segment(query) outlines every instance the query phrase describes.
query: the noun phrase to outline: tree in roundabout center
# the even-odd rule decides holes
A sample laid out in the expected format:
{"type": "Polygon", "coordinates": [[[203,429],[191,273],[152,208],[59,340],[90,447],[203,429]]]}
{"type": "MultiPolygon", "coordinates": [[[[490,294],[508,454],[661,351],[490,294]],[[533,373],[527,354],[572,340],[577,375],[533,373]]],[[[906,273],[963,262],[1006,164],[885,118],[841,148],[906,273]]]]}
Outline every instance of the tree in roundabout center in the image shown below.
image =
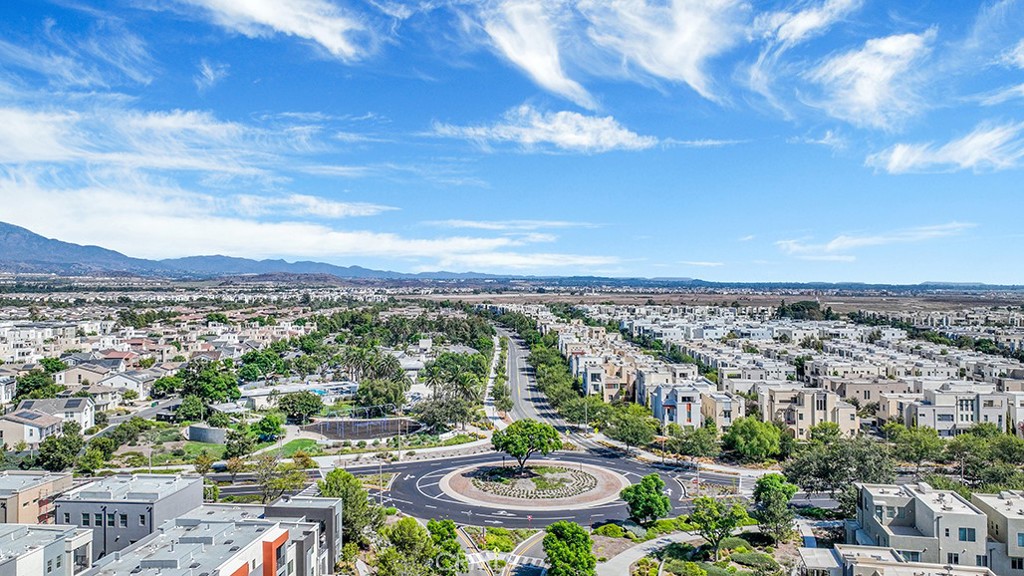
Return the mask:
{"type": "Polygon", "coordinates": [[[665,484],[658,474],[649,474],[641,479],[639,483],[626,487],[620,492],[620,496],[628,505],[631,518],[642,525],[646,525],[660,518],[666,517],[671,508],[670,499],[664,493],[665,484]]]}
{"type": "Polygon", "coordinates": [[[596,576],[596,558],[592,551],[592,541],[588,532],[575,522],[559,521],[548,526],[543,541],[543,548],[549,562],[549,567],[547,572],[548,576],[596,576]]]}
{"type": "Polygon", "coordinates": [[[492,437],[492,444],[495,450],[503,452],[516,459],[519,465],[519,473],[523,472],[527,460],[535,453],[547,455],[561,448],[562,442],[557,430],[551,425],[527,419],[515,421],[504,430],[495,432],[492,437]]]}

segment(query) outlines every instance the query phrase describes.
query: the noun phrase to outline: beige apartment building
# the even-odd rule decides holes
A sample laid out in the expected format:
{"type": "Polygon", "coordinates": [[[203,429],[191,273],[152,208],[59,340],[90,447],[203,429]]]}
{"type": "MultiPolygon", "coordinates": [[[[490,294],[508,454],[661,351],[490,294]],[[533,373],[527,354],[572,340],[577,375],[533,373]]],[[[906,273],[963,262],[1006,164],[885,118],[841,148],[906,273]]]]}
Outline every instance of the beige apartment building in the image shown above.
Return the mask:
{"type": "Polygon", "coordinates": [[[779,420],[787,426],[795,438],[802,440],[808,439],[811,427],[828,422],[837,424],[844,436],[854,436],[859,429],[860,423],[856,409],[853,405],[843,400],[835,393],[827,390],[814,388],[778,386],[758,388],[758,400],[762,419],[769,422],[779,420]]]}
{"type": "Polygon", "coordinates": [[[53,523],[53,501],[56,497],[72,487],[72,475],[68,473],[54,473],[35,471],[12,471],[0,472],[0,522],[7,523],[35,524],[40,523],[53,523]]]}

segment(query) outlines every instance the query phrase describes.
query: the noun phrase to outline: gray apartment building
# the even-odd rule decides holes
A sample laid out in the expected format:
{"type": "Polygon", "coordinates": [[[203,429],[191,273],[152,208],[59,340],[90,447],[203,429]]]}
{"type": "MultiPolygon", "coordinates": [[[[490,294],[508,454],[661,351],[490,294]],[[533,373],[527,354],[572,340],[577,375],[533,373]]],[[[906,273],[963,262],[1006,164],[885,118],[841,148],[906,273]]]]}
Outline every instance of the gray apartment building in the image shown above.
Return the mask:
{"type": "Polygon", "coordinates": [[[286,520],[315,523],[318,527],[318,549],[323,556],[319,561],[320,571],[312,570],[307,558],[300,562],[300,575],[329,574],[341,557],[342,539],[342,503],[341,499],[318,497],[290,497],[286,496],[265,507],[264,517],[269,520],[286,520]]]}
{"type": "Polygon", "coordinates": [[[161,524],[203,504],[203,479],[198,476],[147,474],[113,476],[99,480],[67,493],[55,501],[55,520],[57,525],[75,525],[93,530],[93,561],[125,548],[149,535],[161,524]]]}

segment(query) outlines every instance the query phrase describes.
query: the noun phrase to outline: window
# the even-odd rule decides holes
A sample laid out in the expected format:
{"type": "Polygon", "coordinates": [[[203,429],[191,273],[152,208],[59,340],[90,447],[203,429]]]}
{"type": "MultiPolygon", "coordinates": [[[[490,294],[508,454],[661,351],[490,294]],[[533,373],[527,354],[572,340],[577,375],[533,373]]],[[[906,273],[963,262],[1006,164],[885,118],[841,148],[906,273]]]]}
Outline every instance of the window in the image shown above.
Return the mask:
{"type": "Polygon", "coordinates": [[[53,569],[53,560],[51,559],[52,560],[47,560],[47,573],[52,573],[53,569]]]}
{"type": "Polygon", "coordinates": [[[103,525],[103,521],[102,514],[98,513],[93,514],[94,520],[94,525],[98,527],[100,527],[103,525]]]}
{"type": "Polygon", "coordinates": [[[889,518],[894,518],[895,516],[895,507],[889,506],[888,506],[886,510],[886,516],[889,518]]]}
{"type": "Polygon", "coordinates": [[[122,527],[127,527],[128,525],[128,519],[127,514],[120,514],[119,517],[119,526],[122,527]]]}
{"type": "Polygon", "coordinates": [[[139,525],[142,526],[146,526],[146,515],[144,514],[140,514],[139,517],[139,525]]]}
{"type": "Polygon", "coordinates": [[[982,567],[987,567],[988,563],[988,560],[987,555],[977,555],[976,558],[976,565],[982,567]]]}
{"type": "Polygon", "coordinates": [[[63,554],[61,554],[56,557],[56,568],[58,568],[58,569],[62,567],[62,562],[63,554]]]}
{"type": "Polygon", "coordinates": [[[1024,533],[1018,533],[1017,536],[1017,545],[1020,547],[1024,547],[1024,533]]]}
{"type": "Polygon", "coordinates": [[[966,542],[972,542],[976,541],[976,530],[973,528],[966,528],[960,527],[958,533],[958,537],[959,541],[966,542]]]}
{"type": "Polygon", "coordinates": [[[66,524],[70,524],[70,513],[65,512],[64,514],[63,512],[63,523],[66,524]]]}
{"type": "Polygon", "coordinates": [[[113,513],[108,513],[107,516],[107,526],[112,528],[115,524],[115,514],[113,513]]]}
{"type": "Polygon", "coordinates": [[[955,565],[959,565],[959,553],[947,553],[947,564],[955,565]]]}
{"type": "Polygon", "coordinates": [[[86,513],[82,513],[81,525],[84,526],[90,526],[90,514],[86,513]]]}
{"type": "Polygon", "coordinates": [[[1024,569],[1024,558],[1011,557],[1011,569],[1019,571],[1024,569]]]}
{"type": "Polygon", "coordinates": [[[899,551],[899,552],[907,562],[920,562],[920,551],[899,551]]]}
{"type": "Polygon", "coordinates": [[[948,538],[949,536],[950,538],[950,530],[949,528],[945,528],[944,531],[944,536],[948,538]]]}
{"type": "Polygon", "coordinates": [[[293,560],[289,560],[287,564],[287,574],[290,574],[289,575],[294,573],[294,562],[293,560]]]}

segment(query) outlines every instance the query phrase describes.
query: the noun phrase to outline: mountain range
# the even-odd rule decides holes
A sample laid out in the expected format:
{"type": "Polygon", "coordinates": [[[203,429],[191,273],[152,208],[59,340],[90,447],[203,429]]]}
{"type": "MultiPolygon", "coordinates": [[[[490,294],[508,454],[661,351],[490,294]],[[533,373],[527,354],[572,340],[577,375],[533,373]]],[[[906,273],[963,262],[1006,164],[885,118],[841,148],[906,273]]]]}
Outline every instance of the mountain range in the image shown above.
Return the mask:
{"type": "Polygon", "coordinates": [[[812,282],[808,283],[784,282],[731,283],[711,282],[689,278],[612,278],[592,276],[560,277],[498,275],[482,273],[426,272],[413,274],[308,261],[258,260],[218,255],[196,256],[159,260],[134,258],[116,251],[96,246],[87,246],[46,238],[22,227],[0,221],[0,273],[53,274],[62,276],[117,275],[144,276],[178,279],[203,279],[242,276],[249,278],[314,280],[327,277],[369,280],[541,280],[546,284],[561,286],[609,286],[648,288],[658,287],[683,288],[740,288],[764,290],[791,288],[815,289],[924,291],[941,290],[976,291],[999,290],[1021,290],[1022,286],[1000,286],[970,283],[927,282],[914,285],[812,282]]]}
{"type": "Polygon", "coordinates": [[[216,277],[242,275],[294,274],[303,275],[327,275],[343,278],[376,279],[465,279],[496,278],[487,274],[436,272],[413,274],[377,270],[356,266],[342,266],[310,261],[289,262],[282,260],[257,260],[217,255],[188,257],[160,260],[133,258],[116,251],[96,246],[85,246],[47,238],[19,226],[0,222],[0,272],[55,274],[69,276],[97,274],[117,274],[171,277],[216,277]]]}

